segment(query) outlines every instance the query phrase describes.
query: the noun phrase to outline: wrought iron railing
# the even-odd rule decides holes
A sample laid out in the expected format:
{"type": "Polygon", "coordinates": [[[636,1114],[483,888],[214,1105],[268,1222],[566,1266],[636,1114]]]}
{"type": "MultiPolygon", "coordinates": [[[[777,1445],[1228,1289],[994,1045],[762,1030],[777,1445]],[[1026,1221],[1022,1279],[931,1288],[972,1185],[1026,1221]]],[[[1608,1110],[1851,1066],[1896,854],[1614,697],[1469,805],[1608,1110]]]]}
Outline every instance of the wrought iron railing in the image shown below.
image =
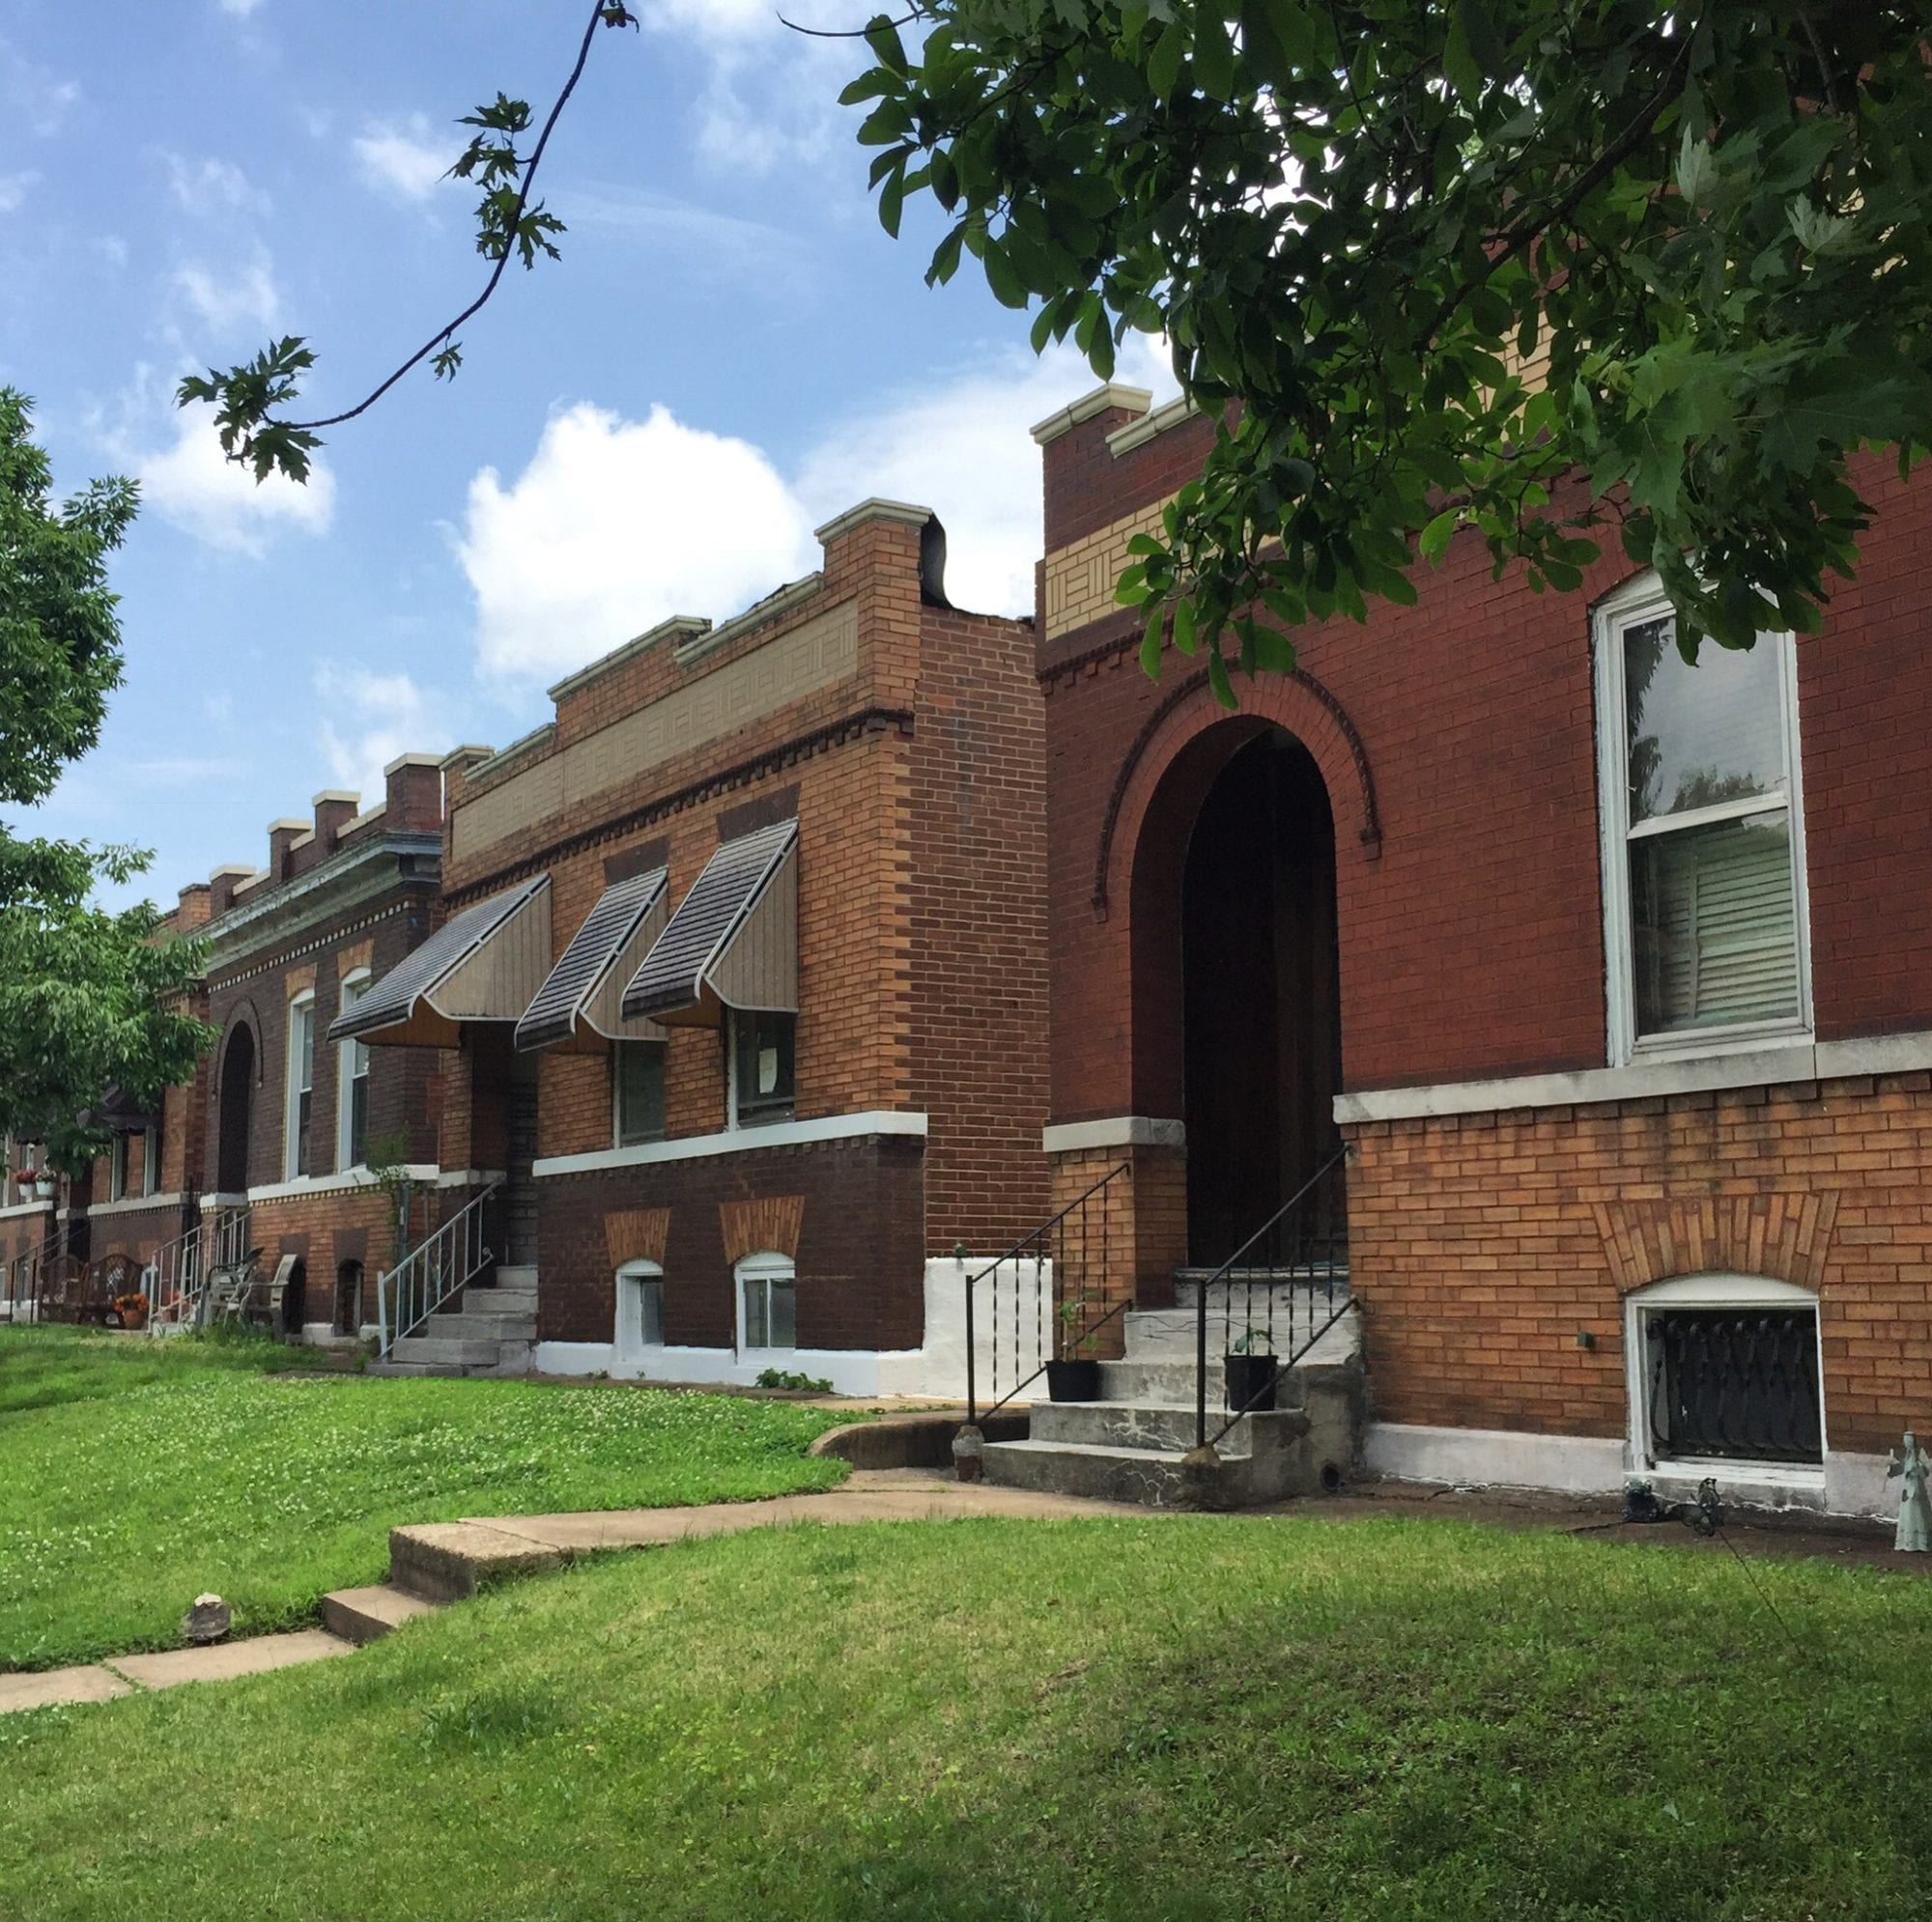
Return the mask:
{"type": "Polygon", "coordinates": [[[1246,1415],[1272,1402],[1275,1375],[1304,1356],[1352,1305],[1349,1266],[1346,1165],[1350,1149],[1345,1145],[1212,1274],[1196,1283],[1196,1447],[1215,1445],[1246,1415]],[[1228,1354],[1272,1357],[1276,1364],[1238,1401],[1228,1386],[1228,1371],[1223,1368],[1220,1425],[1209,1433],[1209,1328],[1218,1319],[1228,1354]]]}
{"type": "Polygon", "coordinates": [[[381,1359],[388,1360],[396,1343],[417,1330],[427,1318],[496,1258],[485,1241],[484,1208],[501,1184],[491,1183],[380,1278],[377,1285],[381,1359]]]}
{"type": "Polygon", "coordinates": [[[1112,1219],[1132,1180],[1130,1166],[1119,1164],[1050,1219],[966,1280],[964,1291],[968,1422],[972,1425],[1001,1409],[1045,1372],[1048,1362],[1096,1353],[1102,1331],[1133,1306],[1132,1236],[1125,1224],[1112,1219]],[[989,1328],[988,1389],[995,1399],[982,1411],[978,1402],[980,1295],[984,1286],[989,1328]]]}
{"type": "Polygon", "coordinates": [[[65,1238],[65,1230],[55,1229],[40,1247],[19,1258],[14,1268],[11,1286],[12,1319],[16,1322],[35,1322],[41,1318],[40,1310],[46,1267],[61,1252],[65,1238]]]}
{"type": "Polygon", "coordinates": [[[151,1333],[163,1334],[196,1326],[202,1321],[210,1282],[218,1271],[234,1268],[245,1259],[249,1251],[250,1211],[245,1204],[223,1209],[158,1247],[144,1271],[142,1285],[149,1303],[147,1325],[151,1333]]]}

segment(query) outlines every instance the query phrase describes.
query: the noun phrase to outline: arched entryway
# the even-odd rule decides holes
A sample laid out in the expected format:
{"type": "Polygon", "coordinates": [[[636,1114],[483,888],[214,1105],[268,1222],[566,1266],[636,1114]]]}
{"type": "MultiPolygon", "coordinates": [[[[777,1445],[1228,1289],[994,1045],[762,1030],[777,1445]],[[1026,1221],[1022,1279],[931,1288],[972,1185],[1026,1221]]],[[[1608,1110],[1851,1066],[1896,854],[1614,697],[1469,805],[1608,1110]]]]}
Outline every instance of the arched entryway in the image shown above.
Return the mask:
{"type": "Polygon", "coordinates": [[[232,1030],[223,1054],[219,1085],[216,1186],[222,1194],[242,1196],[249,1186],[248,1162],[251,1104],[256,1075],[256,1051],[253,1031],[244,1021],[232,1030]]]}
{"type": "Polygon", "coordinates": [[[1340,1144],[1332,1115],[1341,1070],[1335,828],[1327,788],[1315,759],[1293,733],[1252,715],[1208,727],[1187,743],[1166,768],[1142,825],[1133,869],[1135,1094],[1139,1112],[1180,1116],[1186,1127],[1187,1265],[1218,1266],[1308,1179],[1340,1144]]]}

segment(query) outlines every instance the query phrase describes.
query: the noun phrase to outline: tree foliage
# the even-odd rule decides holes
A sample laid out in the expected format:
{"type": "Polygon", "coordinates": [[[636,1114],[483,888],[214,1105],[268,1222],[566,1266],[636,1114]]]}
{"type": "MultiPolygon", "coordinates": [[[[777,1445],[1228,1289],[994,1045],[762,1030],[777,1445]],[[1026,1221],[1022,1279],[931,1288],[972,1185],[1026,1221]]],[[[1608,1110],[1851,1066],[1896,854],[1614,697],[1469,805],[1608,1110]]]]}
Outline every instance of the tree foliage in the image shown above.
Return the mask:
{"type": "Polygon", "coordinates": [[[1293,664],[1286,635],[1248,616],[1258,601],[1284,626],[1415,597],[1414,556],[1438,557],[1459,525],[1479,529],[1498,571],[1520,563],[1532,587],[1575,587],[1608,525],[1633,560],[1658,567],[1681,613],[1681,633],[1746,646],[1760,628],[1814,630],[1832,575],[1850,573],[1867,512],[1848,474],[1848,455],[1874,442],[1916,456],[1932,428],[1927,320],[1932,317],[1932,82],[1922,8],[1841,0],[916,0],[909,14],[867,29],[874,64],[844,95],[865,105],[882,222],[896,234],[907,198],[924,195],[950,217],[926,277],[947,281],[970,256],[1003,303],[1036,308],[1035,344],[1071,337],[1103,378],[1128,330],[1165,333],[1186,394],[1222,421],[1204,477],[1182,491],[1121,586],[1150,610],[1146,660],[1157,664],[1163,622],[1183,650],[1205,649],[1218,692],[1232,700],[1223,636],[1250,670],[1293,664]]]}
{"type": "MultiPolygon", "coordinates": [[[[145,867],[147,857],[133,850],[19,836],[0,822],[0,1130],[46,1142],[55,1164],[72,1169],[105,1142],[85,1117],[111,1086],[147,1104],[190,1072],[209,1032],[179,1005],[201,971],[202,944],[162,936],[162,917],[150,904],[112,914],[91,902],[98,880],[123,884],[145,867]]],[[[106,562],[137,512],[135,487],[125,479],[96,481],[61,507],[54,504],[47,458],[30,438],[30,404],[13,389],[0,388],[0,803],[28,806],[46,798],[64,766],[96,745],[108,696],[123,677],[116,597],[107,585],[106,562]]]]}

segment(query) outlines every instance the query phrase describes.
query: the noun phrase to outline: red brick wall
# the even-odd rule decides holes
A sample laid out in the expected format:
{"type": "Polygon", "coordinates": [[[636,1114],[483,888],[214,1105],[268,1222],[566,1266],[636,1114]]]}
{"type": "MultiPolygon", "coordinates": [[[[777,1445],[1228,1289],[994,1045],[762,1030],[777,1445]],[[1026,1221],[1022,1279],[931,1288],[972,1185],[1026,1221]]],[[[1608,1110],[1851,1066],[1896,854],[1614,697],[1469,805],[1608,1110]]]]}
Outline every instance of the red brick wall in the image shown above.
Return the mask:
{"type": "Polygon", "coordinates": [[[1348,1130],[1357,1149],[1349,1173],[1352,1280],[1361,1302],[1377,1415],[1387,1421],[1611,1437],[1626,1432],[1623,1300],[1629,1289],[1680,1274],[1733,1271],[1787,1280],[1819,1292],[1828,1442],[1835,1450],[1881,1451],[1924,1416],[1932,1374],[1932,1076],[1915,1074],[1494,1115],[1363,1124],[1348,1130]]]}
{"type": "Polygon", "coordinates": [[[1038,1145],[1047,1106],[1045,902],[1044,714],[1032,670],[1032,627],[930,609],[924,611],[903,883],[909,900],[910,974],[902,1003],[909,1030],[912,1102],[928,1113],[926,1253],[941,1256],[961,1240],[975,1253],[995,1254],[1034,1229],[1047,1214],[1048,1172],[1038,1145]]]}
{"type": "MultiPolygon", "coordinates": [[[[1515,572],[1495,582],[1478,540],[1465,533],[1420,581],[1421,604],[1297,632],[1300,665],[1327,690],[1359,737],[1380,808],[1380,850],[1372,856],[1344,825],[1357,775],[1348,751],[1297,728],[1321,764],[1337,812],[1345,1087],[1358,1089],[1603,1065],[1606,1044],[1589,606],[1630,573],[1619,555],[1602,562],[1579,593],[1532,595],[1515,572]]],[[[1875,462],[1863,473],[1880,510],[1857,583],[1841,592],[1825,633],[1799,644],[1817,1030],[1822,1037],[1932,1027],[1932,656],[1913,643],[1932,584],[1932,482],[1888,480],[1875,462]]],[[[1157,685],[1133,661],[1131,624],[1112,619],[1041,646],[1047,708],[1056,1119],[1119,1113],[1145,1096],[1132,1084],[1140,1028],[1168,1013],[1140,1003],[1128,887],[1135,848],[1116,841],[1104,920],[1093,906],[1095,862],[1115,791],[1137,740],[1192,664],[1170,653],[1157,685]],[[1121,647],[1091,662],[1097,636],[1121,647]]],[[[1204,692],[1170,717],[1139,778],[1151,786],[1171,757],[1216,719],[1204,692]]],[[[1061,450],[1101,429],[1090,422],[1048,449],[1090,493],[1107,470],[1061,450]]],[[[1140,506],[1132,456],[1113,468],[1120,491],[1096,525],[1140,506]]],[[[1251,710],[1271,698],[1264,683],[1241,691],[1251,710]]]]}
{"type": "Polygon", "coordinates": [[[799,1347],[899,1349],[919,1346],[922,1337],[922,1151],[917,1140],[884,1138],[793,1146],[548,1179],[541,1183],[539,1336],[545,1341],[610,1342],[613,1332],[615,1266],[606,1222],[615,1213],[663,1208],[669,1214],[663,1253],[666,1340],[681,1345],[731,1347],[735,1340],[735,1294],[725,1237],[728,1214],[744,1202],[778,1197],[797,1200],[797,1341],[799,1347]]]}

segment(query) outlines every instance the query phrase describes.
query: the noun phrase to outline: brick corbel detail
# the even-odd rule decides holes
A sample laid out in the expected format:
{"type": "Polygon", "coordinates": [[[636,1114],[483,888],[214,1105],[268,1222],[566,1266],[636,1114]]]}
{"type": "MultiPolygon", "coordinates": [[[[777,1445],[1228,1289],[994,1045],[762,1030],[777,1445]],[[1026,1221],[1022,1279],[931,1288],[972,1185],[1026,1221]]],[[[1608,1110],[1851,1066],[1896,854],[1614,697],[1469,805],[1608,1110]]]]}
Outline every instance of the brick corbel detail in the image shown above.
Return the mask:
{"type": "Polygon", "coordinates": [[[669,1208],[612,1211],[605,1216],[607,1251],[612,1272],[632,1260],[650,1260],[662,1267],[668,1236],[669,1208]]]}
{"type": "Polygon", "coordinates": [[[1728,1272],[1768,1277],[1817,1289],[1822,1280],[1838,1201],[1835,1194],[1771,1194],[1604,1202],[1593,1208],[1608,1265],[1621,1293],[1674,1277],[1710,1272],[1728,1272]]]}
{"type": "Polygon", "coordinates": [[[720,1221],[726,1261],[732,1264],[752,1254],[772,1252],[796,1259],[802,1223],[804,1196],[765,1197],[719,1203],[720,1221]]]}

